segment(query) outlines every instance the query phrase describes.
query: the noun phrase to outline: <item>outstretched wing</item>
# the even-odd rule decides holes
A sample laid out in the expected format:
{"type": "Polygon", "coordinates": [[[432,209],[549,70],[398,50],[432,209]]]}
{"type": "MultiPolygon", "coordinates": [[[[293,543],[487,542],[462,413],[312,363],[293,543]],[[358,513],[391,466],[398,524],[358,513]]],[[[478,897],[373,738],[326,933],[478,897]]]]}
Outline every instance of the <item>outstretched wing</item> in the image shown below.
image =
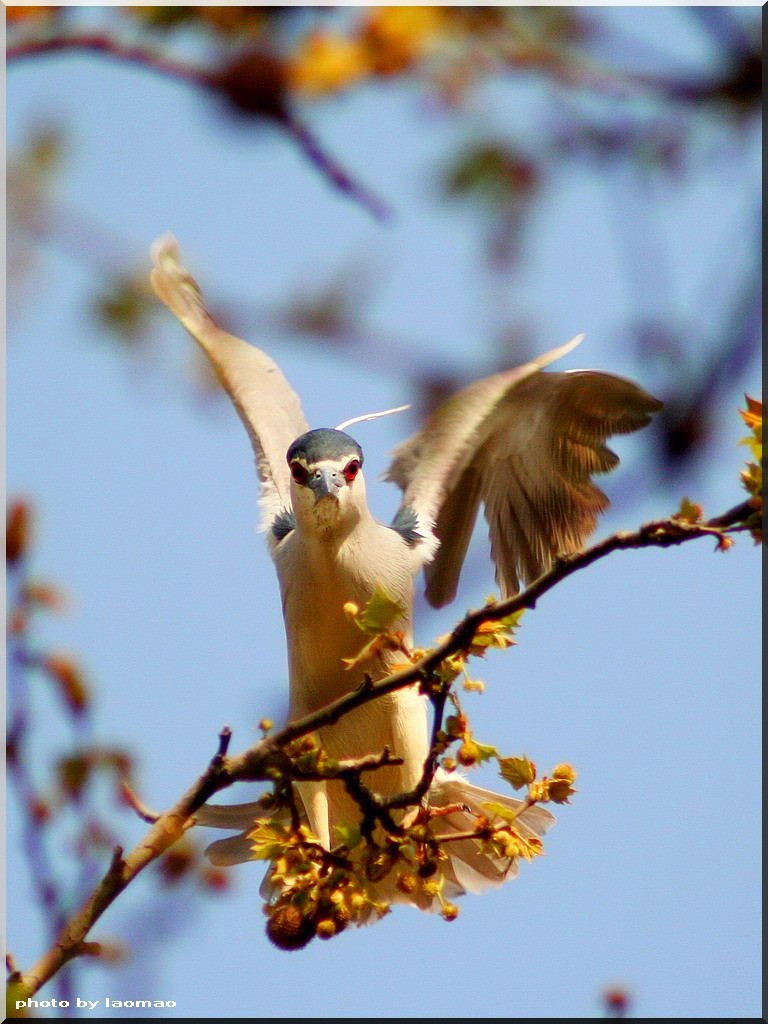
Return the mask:
{"type": "Polygon", "coordinates": [[[420,430],[395,450],[387,476],[404,490],[403,507],[415,516],[420,534],[440,542],[434,557],[425,567],[427,600],[439,608],[453,599],[479,508],[484,503],[498,583],[504,596],[516,593],[521,582],[527,585],[549,568],[557,555],[578,551],[595,527],[598,514],[608,506],[608,498],[592,483],[591,474],[610,471],[619,461],[603,442],[612,434],[632,432],[646,425],[662,404],[630,381],[598,371],[538,372],[574,348],[582,341],[583,335],[518,368],[476,382],[445,401],[420,430]]]}
{"type": "Polygon", "coordinates": [[[212,319],[204,305],[199,287],[180,262],[178,245],[174,237],[166,234],[152,245],[154,268],[151,273],[151,283],[156,294],[176,316],[205,352],[220,382],[231,399],[250,437],[255,454],[258,474],[262,484],[262,527],[267,529],[282,512],[290,512],[290,473],[286,461],[286,453],[291,443],[308,429],[298,398],[273,360],[256,347],[221,330],[212,319]]]}

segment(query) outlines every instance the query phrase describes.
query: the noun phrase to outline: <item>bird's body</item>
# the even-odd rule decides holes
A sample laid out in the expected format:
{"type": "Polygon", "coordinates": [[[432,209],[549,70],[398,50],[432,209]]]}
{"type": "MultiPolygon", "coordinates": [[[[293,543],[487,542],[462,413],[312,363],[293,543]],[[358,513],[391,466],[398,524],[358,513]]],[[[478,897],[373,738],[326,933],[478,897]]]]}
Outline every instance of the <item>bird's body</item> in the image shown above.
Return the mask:
{"type": "Polygon", "coordinates": [[[280,584],[289,653],[291,715],[296,717],[316,710],[355,686],[365,670],[362,666],[339,677],[340,658],[352,658],[360,652],[364,637],[344,609],[344,605],[351,602],[363,608],[379,584],[393,598],[409,609],[408,619],[395,624],[410,636],[415,568],[413,555],[399,535],[370,517],[364,519],[342,537],[309,535],[299,526],[278,544],[273,556],[280,584]],[[322,594],[323,612],[319,619],[313,603],[322,594]],[[374,551],[375,559],[360,559],[360,551],[374,551]]]}
{"type": "MultiPolygon", "coordinates": [[[[484,507],[501,595],[513,594],[549,568],[557,556],[579,550],[608,501],[590,477],[613,469],[619,460],[603,443],[608,436],[642,428],[661,404],[630,381],[597,371],[539,372],[580,343],[580,337],[518,368],[478,381],[449,398],[412,437],[396,448],[387,476],[404,491],[401,507],[391,527],[377,522],[368,508],[360,444],[342,430],[309,430],[298,399],[274,362],[260,350],[218,328],[206,310],[197,285],[180,264],[175,240],[166,237],[154,245],[153,287],[204,350],[251,437],[262,487],[262,523],[280,583],[289,662],[291,719],[312,713],[359,686],[366,676],[377,680],[405,661],[413,632],[414,580],[424,570],[427,601],[439,608],[453,599],[479,508],[484,507]],[[365,640],[348,606],[364,607],[378,589],[404,609],[390,628],[403,634],[403,651],[381,645],[360,661],[365,640]]],[[[317,732],[320,745],[331,758],[342,760],[382,753],[386,748],[403,763],[380,768],[366,776],[366,785],[386,798],[411,791],[422,777],[430,745],[426,699],[412,686],[368,702],[317,732]]],[[[444,834],[468,832],[488,799],[516,810],[520,801],[475,787],[460,773],[437,770],[424,803],[445,811],[440,820],[444,834]]],[[[298,782],[298,801],[313,833],[326,850],[335,846],[337,828],[358,824],[362,811],[340,780],[298,782]]],[[[516,866],[489,853],[473,840],[452,840],[444,876],[453,892],[482,891],[515,875],[516,866]]],[[[249,832],[264,809],[259,803],[201,809],[199,823],[242,832],[212,844],[207,853],[216,864],[231,864],[252,858],[249,832]]],[[[514,819],[522,834],[541,834],[554,820],[546,810],[533,806],[514,819]]],[[[390,879],[382,880],[387,895],[429,910],[432,900],[396,892],[390,879]]]]}
{"type": "MultiPolygon", "coordinates": [[[[412,629],[413,579],[418,566],[412,550],[397,532],[381,524],[368,513],[349,530],[334,532],[325,521],[303,530],[300,524],[276,545],[273,554],[280,584],[289,655],[290,719],[310,714],[358,686],[366,673],[377,679],[397,660],[397,654],[387,652],[345,670],[341,659],[353,659],[361,652],[365,638],[343,607],[350,602],[364,608],[378,585],[408,610],[405,617],[393,624],[410,642],[412,629]],[[375,551],[374,560],[360,558],[362,551],[375,551]],[[317,601],[322,601],[322,614],[318,615],[317,601]]],[[[384,767],[376,772],[375,787],[385,794],[404,792],[416,785],[428,748],[425,699],[412,688],[395,692],[350,712],[340,724],[320,730],[317,740],[329,756],[337,759],[361,757],[388,747],[406,760],[402,766],[384,767]]],[[[313,831],[324,845],[331,846],[335,826],[347,825],[356,819],[357,807],[340,782],[298,784],[313,831]]]]}

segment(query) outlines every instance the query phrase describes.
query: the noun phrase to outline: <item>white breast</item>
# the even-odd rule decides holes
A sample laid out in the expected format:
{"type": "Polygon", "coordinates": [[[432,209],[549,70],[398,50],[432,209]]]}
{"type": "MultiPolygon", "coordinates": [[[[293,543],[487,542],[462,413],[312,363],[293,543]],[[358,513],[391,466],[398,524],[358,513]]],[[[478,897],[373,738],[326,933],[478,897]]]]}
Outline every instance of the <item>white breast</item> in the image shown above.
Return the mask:
{"type": "Polygon", "coordinates": [[[274,554],[281,587],[289,660],[292,717],[311,712],[358,686],[367,671],[375,678],[384,675],[393,658],[375,663],[368,662],[347,671],[341,659],[356,657],[368,639],[344,611],[344,605],[350,601],[363,608],[378,585],[405,606],[406,614],[394,627],[402,630],[410,642],[413,593],[412,573],[414,566],[410,550],[398,534],[371,519],[360,525],[342,540],[319,540],[294,529],[274,554]]]}
{"type": "MultiPolygon", "coordinates": [[[[398,662],[405,662],[405,655],[392,652],[365,660],[348,671],[341,659],[356,657],[369,639],[344,612],[344,605],[350,601],[363,608],[378,585],[403,604],[406,613],[393,627],[401,629],[410,644],[414,574],[419,564],[400,535],[369,518],[340,541],[309,537],[297,528],[277,547],[274,556],[280,580],[289,657],[291,706],[290,715],[293,719],[316,710],[359,686],[366,672],[375,680],[383,676],[398,662]]],[[[338,723],[319,730],[317,738],[326,753],[336,759],[355,758],[383,751],[385,747],[403,760],[402,766],[379,769],[367,783],[384,796],[410,790],[420,777],[428,746],[426,700],[414,686],[374,700],[341,718],[338,723]]],[[[297,787],[313,831],[327,847],[331,844],[336,826],[359,821],[359,809],[340,781],[299,783],[297,787]]]]}

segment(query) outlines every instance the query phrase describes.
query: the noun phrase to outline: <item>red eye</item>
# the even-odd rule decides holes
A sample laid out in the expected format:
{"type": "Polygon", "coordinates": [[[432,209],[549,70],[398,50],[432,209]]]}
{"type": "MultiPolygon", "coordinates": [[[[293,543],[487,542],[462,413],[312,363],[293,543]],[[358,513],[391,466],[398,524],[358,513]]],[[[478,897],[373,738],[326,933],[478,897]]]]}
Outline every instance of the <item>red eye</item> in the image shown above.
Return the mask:
{"type": "Polygon", "coordinates": [[[360,467],[360,463],[356,460],[351,460],[344,469],[344,475],[347,481],[348,482],[352,482],[358,474],[360,467]]]}
{"type": "Polygon", "coordinates": [[[291,472],[294,480],[298,483],[302,485],[306,483],[308,476],[308,472],[306,468],[298,462],[292,462],[290,465],[291,472]]]}

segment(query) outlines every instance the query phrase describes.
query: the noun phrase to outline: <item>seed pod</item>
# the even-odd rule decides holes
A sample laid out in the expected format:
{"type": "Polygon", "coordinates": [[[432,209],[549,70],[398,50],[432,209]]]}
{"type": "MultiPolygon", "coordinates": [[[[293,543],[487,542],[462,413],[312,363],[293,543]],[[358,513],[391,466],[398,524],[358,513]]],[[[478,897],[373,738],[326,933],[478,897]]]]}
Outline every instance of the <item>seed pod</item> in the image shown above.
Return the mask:
{"type": "Polygon", "coordinates": [[[348,925],[350,923],[351,917],[350,911],[346,905],[341,904],[336,906],[335,906],[331,915],[336,927],[337,933],[343,931],[348,925]]]}
{"type": "Polygon", "coordinates": [[[281,949],[290,951],[302,948],[307,945],[315,935],[316,926],[312,918],[307,917],[296,907],[291,905],[277,907],[272,914],[266,928],[267,936],[274,945],[281,949]]]}

